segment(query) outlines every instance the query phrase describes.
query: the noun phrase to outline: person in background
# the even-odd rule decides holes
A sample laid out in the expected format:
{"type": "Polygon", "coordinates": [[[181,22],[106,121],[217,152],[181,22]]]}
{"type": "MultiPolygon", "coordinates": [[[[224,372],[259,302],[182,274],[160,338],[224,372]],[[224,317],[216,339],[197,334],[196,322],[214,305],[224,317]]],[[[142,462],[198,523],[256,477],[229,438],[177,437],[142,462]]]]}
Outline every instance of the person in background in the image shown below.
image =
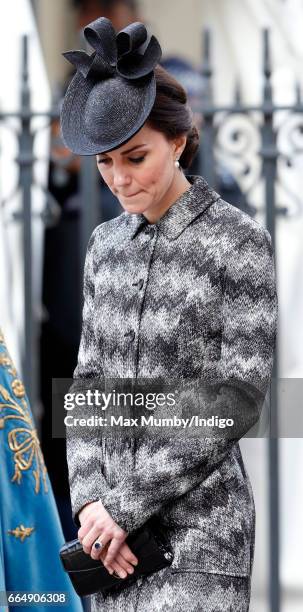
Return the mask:
{"type": "MultiPolygon", "coordinates": [[[[70,378],[76,366],[81,326],[81,296],[82,273],[80,245],[81,219],[81,191],[80,158],[76,156],[71,156],[61,139],[59,120],[55,119],[52,123],[52,147],[50,163],[48,189],[58,205],[59,216],[45,232],[43,275],[43,292],[44,320],[42,325],[40,350],[41,358],[40,376],[41,396],[44,408],[44,415],[42,421],[42,445],[54,491],[66,540],[73,539],[75,532],[71,516],[65,446],[65,441],[60,439],[51,439],[51,378],[70,378]]],[[[133,0],[74,0],[74,4],[77,9],[77,28],[80,33],[84,23],[99,16],[105,16],[110,18],[116,30],[120,29],[140,17],[137,2],[133,0]]],[[[107,221],[121,214],[123,210],[118,200],[107,187],[100,176],[98,186],[99,202],[96,223],[107,221]]],[[[62,97],[65,92],[67,84],[62,87],[62,97]]]]}
{"type": "MultiPolygon", "coordinates": [[[[200,71],[194,67],[192,63],[185,59],[178,56],[167,56],[162,59],[161,64],[165,69],[181,83],[188,95],[188,101],[193,113],[195,123],[203,139],[203,123],[202,104],[203,94],[206,86],[205,81],[200,71]]],[[[223,198],[239,208],[243,208],[243,200],[244,196],[237,181],[225,164],[217,162],[215,170],[216,183],[215,187],[223,198]]],[[[194,159],[189,170],[190,174],[201,174],[201,162],[199,153],[194,159]]]]}
{"type": "Polygon", "coordinates": [[[84,27],[88,21],[92,21],[102,16],[110,19],[116,31],[120,30],[130,23],[136,21],[142,21],[142,17],[137,0],[73,0],[74,5],[78,10],[78,25],[79,29],[84,27]]]}

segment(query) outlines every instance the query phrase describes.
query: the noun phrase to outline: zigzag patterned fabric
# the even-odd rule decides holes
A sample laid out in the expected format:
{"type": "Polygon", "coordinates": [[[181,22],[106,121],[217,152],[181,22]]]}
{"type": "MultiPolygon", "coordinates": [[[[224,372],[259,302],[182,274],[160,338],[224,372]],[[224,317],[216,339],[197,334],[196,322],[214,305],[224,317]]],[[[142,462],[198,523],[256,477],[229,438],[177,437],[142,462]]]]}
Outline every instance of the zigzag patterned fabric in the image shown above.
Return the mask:
{"type": "Polygon", "coordinates": [[[233,414],[238,422],[234,435],[148,437],[104,436],[100,427],[91,437],[71,435],[67,427],[67,456],[73,514],[76,524],[80,525],[77,515],[86,503],[100,499],[115,521],[128,532],[140,527],[150,516],[156,515],[166,527],[174,552],[173,565],[132,588],[133,598],[121,594],[105,598],[99,593],[93,597],[94,610],[237,610],[247,610],[254,550],[255,512],[251,485],[244,466],[238,441],[258,420],[271,378],[276,335],[278,310],[273,251],[270,235],[257,221],[225,201],[199,176],[189,175],[190,188],[180,196],[156,224],[149,224],[143,215],[125,213],[97,227],[89,242],[85,267],[83,325],[75,382],[90,379],[151,379],[193,381],[216,386],[216,397],[205,404],[208,414],[233,414]],[[229,608],[217,602],[207,604],[205,580],[197,580],[195,593],[190,586],[190,572],[228,577],[228,590],[230,594],[230,577],[247,578],[245,595],[229,608]],[[164,602],[172,601],[173,607],[160,602],[157,593],[160,584],[164,602]],[[186,593],[181,599],[180,588],[182,571],[186,593]],[[201,594],[200,608],[194,607],[201,594]]]}

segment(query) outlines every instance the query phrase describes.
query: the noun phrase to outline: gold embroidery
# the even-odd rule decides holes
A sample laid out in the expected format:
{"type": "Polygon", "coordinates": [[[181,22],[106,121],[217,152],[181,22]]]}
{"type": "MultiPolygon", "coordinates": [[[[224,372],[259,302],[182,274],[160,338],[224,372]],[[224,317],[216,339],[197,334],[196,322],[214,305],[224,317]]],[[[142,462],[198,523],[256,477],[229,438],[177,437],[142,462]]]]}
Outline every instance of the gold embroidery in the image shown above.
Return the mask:
{"type": "MultiPolygon", "coordinates": [[[[25,390],[22,382],[16,378],[11,383],[12,390],[16,397],[20,398],[20,403],[14,399],[7,389],[0,384],[0,394],[4,401],[0,402],[0,428],[4,429],[5,423],[11,419],[23,422],[23,427],[16,427],[8,432],[8,444],[10,449],[13,453],[15,469],[14,474],[11,481],[20,484],[22,479],[22,472],[32,469],[35,485],[34,489],[36,494],[40,492],[40,477],[44,486],[44,491],[48,493],[47,478],[47,471],[39,441],[25,397],[25,390]]],[[[3,352],[0,356],[6,358],[5,367],[11,367],[12,363],[9,357],[3,352]]]]}
{"type": "Polygon", "coordinates": [[[15,379],[12,383],[12,388],[15,395],[15,396],[20,398],[25,396],[25,391],[23,383],[18,379],[15,379]]]}
{"type": "MultiPolygon", "coordinates": [[[[8,355],[4,353],[0,354],[0,367],[1,365],[7,368],[9,373],[13,376],[17,377],[17,371],[14,366],[12,361],[8,355]]],[[[0,342],[1,344],[1,339],[0,342]]]]}
{"type": "Polygon", "coordinates": [[[24,541],[26,537],[30,537],[30,536],[34,530],[34,528],[32,527],[24,527],[24,525],[20,524],[21,525],[12,530],[8,530],[8,533],[14,536],[18,539],[19,538],[22,542],[24,541]]]}
{"type": "Polygon", "coordinates": [[[47,472],[44,462],[36,429],[30,430],[18,427],[10,431],[8,435],[8,442],[10,449],[14,452],[15,472],[11,482],[17,481],[19,485],[22,478],[22,472],[28,470],[32,467],[34,458],[36,463],[37,469],[33,469],[33,473],[35,480],[35,492],[38,493],[40,488],[40,469],[46,492],[47,490],[46,476],[47,472]]]}
{"type": "Polygon", "coordinates": [[[1,354],[0,357],[0,365],[2,365],[7,366],[11,364],[11,360],[4,354],[1,354]]]}

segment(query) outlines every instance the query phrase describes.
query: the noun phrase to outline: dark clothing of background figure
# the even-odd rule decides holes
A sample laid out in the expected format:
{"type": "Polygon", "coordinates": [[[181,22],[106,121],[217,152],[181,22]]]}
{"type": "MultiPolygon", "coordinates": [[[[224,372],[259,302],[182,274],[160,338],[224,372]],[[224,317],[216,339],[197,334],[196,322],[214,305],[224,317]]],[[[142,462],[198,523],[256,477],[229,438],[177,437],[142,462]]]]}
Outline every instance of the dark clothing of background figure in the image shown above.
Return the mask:
{"type": "MultiPolygon", "coordinates": [[[[61,215],[57,224],[46,229],[45,234],[43,276],[43,302],[45,313],[41,331],[41,396],[44,408],[44,414],[42,422],[42,447],[52,483],[66,540],[76,538],[76,531],[71,519],[68,479],[66,460],[65,439],[52,439],[51,434],[52,427],[51,416],[51,394],[52,378],[71,378],[77,362],[81,325],[81,303],[83,271],[81,267],[80,246],[80,229],[81,217],[79,183],[79,174],[64,171],[51,162],[49,172],[49,190],[60,206],[61,215]]],[[[119,202],[105,185],[99,181],[100,201],[98,224],[102,221],[107,221],[120,214],[122,210],[119,202]]]]}

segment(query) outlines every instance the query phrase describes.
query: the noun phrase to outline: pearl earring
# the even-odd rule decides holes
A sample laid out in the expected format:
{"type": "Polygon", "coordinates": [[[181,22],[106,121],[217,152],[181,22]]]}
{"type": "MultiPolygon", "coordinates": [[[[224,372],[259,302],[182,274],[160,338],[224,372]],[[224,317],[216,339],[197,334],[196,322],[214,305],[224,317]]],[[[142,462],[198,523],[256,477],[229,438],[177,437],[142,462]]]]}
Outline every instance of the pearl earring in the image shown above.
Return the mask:
{"type": "Polygon", "coordinates": [[[176,167],[179,168],[180,164],[179,165],[179,160],[177,159],[176,158],[175,162],[174,162],[176,167]]]}

